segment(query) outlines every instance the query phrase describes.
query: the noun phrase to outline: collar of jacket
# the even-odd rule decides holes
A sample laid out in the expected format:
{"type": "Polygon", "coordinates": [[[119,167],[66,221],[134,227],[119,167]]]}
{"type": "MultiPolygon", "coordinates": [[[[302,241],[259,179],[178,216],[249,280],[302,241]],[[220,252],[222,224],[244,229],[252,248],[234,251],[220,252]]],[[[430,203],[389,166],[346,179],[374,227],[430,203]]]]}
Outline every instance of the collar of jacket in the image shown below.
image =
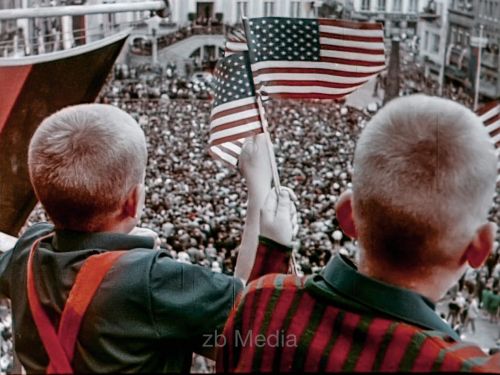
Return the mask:
{"type": "Polygon", "coordinates": [[[118,250],[128,250],[136,248],[140,248],[153,249],[155,244],[153,239],[149,237],[124,234],[122,233],[102,232],[92,233],[63,230],[56,230],[52,241],[52,245],[55,251],[61,252],[65,252],[89,249],[118,250]]]}
{"type": "Polygon", "coordinates": [[[439,331],[444,333],[457,341],[461,340],[454,330],[435,313],[435,306],[429,299],[415,292],[382,282],[366,276],[358,272],[356,266],[348,259],[341,255],[332,258],[320,274],[309,279],[309,286],[315,289],[321,289],[322,295],[335,301],[338,295],[345,300],[353,302],[363,310],[373,311],[392,318],[398,320],[427,329],[439,331]],[[326,288],[320,285],[325,284],[326,288]]]}

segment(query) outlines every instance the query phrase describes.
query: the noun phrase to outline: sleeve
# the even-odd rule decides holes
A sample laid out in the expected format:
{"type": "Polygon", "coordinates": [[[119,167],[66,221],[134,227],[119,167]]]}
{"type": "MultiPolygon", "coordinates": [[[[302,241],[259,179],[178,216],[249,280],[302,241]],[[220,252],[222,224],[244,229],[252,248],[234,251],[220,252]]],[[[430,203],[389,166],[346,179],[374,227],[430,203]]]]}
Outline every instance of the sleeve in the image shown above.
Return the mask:
{"type": "Polygon", "coordinates": [[[12,258],[13,249],[7,251],[0,255],[0,298],[10,298],[10,267],[9,267],[11,256],[12,258]]]}
{"type": "Polygon", "coordinates": [[[259,236],[259,242],[255,260],[248,282],[249,283],[267,274],[276,273],[287,273],[289,266],[292,251],[292,247],[285,246],[263,236],[259,236]]]}
{"type": "Polygon", "coordinates": [[[203,339],[214,338],[223,327],[231,310],[235,304],[237,297],[243,288],[241,281],[235,278],[220,273],[216,273],[199,266],[181,263],[171,259],[160,253],[153,262],[150,273],[151,314],[158,335],[162,338],[192,341],[195,346],[203,339]]]}
{"type": "Polygon", "coordinates": [[[236,372],[240,358],[242,344],[241,346],[237,342],[238,338],[244,336],[242,321],[243,311],[249,308],[248,302],[247,304],[248,289],[246,289],[241,299],[231,313],[224,328],[222,336],[218,338],[217,346],[216,369],[216,373],[232,373],[236,372]]]}

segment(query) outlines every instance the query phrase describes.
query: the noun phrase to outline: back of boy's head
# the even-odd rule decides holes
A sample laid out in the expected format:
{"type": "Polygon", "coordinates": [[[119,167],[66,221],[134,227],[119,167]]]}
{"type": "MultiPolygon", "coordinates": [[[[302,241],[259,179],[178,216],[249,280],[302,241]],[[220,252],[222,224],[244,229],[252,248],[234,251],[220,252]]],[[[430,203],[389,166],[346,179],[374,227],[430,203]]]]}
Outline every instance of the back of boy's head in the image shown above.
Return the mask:
{"type": "Polygon", "coordinates": [[[132,117],[123,111],[110,105],[94,104],[85,104],[67,107],[46,118],[35,132],[29,147],[28,161],[31,182],[37,196],[57,228],[80,231],[97,231],[103,226],[110,215],[118,210],[135,186],[143,182],[147,157],[146,143],[143,131],[132,117]]]}

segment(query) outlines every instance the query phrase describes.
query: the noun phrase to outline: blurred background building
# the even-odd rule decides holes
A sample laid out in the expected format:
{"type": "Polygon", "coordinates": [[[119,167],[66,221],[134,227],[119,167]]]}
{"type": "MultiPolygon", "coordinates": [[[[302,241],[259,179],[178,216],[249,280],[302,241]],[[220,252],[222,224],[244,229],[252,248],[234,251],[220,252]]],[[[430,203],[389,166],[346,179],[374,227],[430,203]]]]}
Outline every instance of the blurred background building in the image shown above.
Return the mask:
{"type": "MultiPolygon", "coordinates": [[[[132,34],[118,62],[133,65],[170,63],[177,66],[180,72],[187,73],[202,70],[211,70],[223,53],[225,36],[230,28],[240,26],[242,16],[253,17],[269,16],[286,17],[325,17],[375,21],[384,23],[388,49],[392,38],[397,37],[404,41],[411,41],[412,60],[424,65],[425,76],[440,81],[452,82],[468,90],[474,90],[479,50],[481,48],[480,87],[479,91],[481,98],[500,98],[500,66],[499,62],[500,28],[500,0],[329,0],[321,1],[299,0],[220,0],[208,1],[186,0],[168,0],[169,13],[161,17],[150,11],[141,11],[80,16],[70,16],[0,21],[0,56],[37,54],[75,47],[129,27],[133,27],[132,34]],[[478,40],[481,25],[483,25],[483,44],[479,49],[478,40]]],[[[135,0],[1,0],[0,8],[48,7],[57,5],[102,4],[118,2],[131,2],[135,0]]]]}

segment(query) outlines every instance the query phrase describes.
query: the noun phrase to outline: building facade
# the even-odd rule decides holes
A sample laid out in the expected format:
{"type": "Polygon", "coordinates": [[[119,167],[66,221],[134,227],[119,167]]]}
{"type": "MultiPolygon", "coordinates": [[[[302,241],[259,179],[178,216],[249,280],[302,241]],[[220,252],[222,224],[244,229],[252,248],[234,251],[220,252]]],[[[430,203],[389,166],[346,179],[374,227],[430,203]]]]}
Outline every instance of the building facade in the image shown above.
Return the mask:
{"type": "Polygon", "coordinates": [[[419,39],[419,56],[425,67],[425,77],[432,76],[439,80],[440,75],[440,71],[446,56],[446,35],[448,28],[448,5],[451,0],[429,0],[419,17],[417,31],[419,39]]]}
{"type": "Polygon", "coordinates": [[[480,36],[482,27],[482,35],[486,42],[481,51],[481,58],[479,96],[486,100],[500,98],[500,72],[499,55],[500,33],[500,0],[451,0],[448,12],[448,23],[446,52],[447,52],[445,75],[447,79],[462,85],[472,93],[475,87],[479,48],[477,43],[472,41],[480,36]]]}
{"type": "Polygon", "coordinates": [[[423,10],[426,4],[426,0],[352,0],[352,18],[356,20],[367,20],[376,21],[384,24],[385,33],[386,37],[401,36],[406,36],[410,37],[416,35],[417,31],[418,16],[423,10]]]}
{"type": "Polygon", "coordinates": [[[500,0],[476,0],[474,10],[474,14],[476,21],[476,25],[483,25],[483,35],[487,40],[486,47],[482,50],[481,59],[481,71],[480,94],[486,98],[500,98],[500,8],[500,0]]]}

